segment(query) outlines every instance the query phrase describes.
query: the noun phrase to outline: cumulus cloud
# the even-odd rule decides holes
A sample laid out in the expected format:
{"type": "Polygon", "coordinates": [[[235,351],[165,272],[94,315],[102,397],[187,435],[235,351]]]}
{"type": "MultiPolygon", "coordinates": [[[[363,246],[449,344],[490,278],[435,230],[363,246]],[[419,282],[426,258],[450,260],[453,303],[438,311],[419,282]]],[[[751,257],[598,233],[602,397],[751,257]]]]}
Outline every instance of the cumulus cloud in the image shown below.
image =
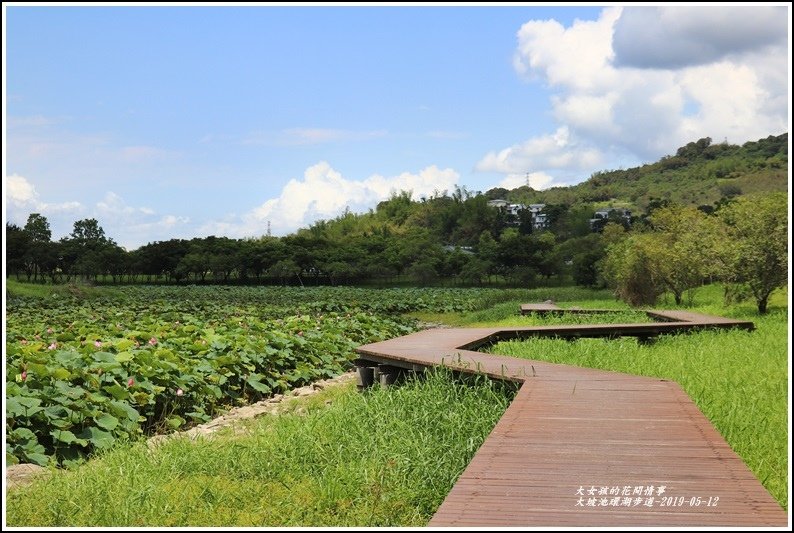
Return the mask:
{"type": "Polygon", "coordinates": [[[55,240],[66,234],[71,230],[73,221],[81,217],[85,211],[84,206],[78,201],[55,202],[46,202],[42,200],[33,182],[26,177],[16,174],[4,177],[3,191],[4,195],[6,220],[21,227],[25,225],[30,214],[39,213],[47,218],[55,240]]]}
{"type": "Polygon", "coordinates": [[[78,201],[71,201],[59,203],[47,203],[41,201],[35,187],[26,177],[15,174],[5,177],[6,200],[10,201],[11,205],[21,210],[25,209],[31,212],[35,211],[45,215],[49,213],[68,212],[78,211],[82,206],[78,201]]]}
{"type": "Polygon", "coordinates": [[[601,17],[595,21],[586,21],[576,20],[571,27],[567,29],[555,20],[539,21],[535,20],[525,23],[518,32],[518,46],[514,56],[514,67],[518,73],[532,77],[540,77],[552,86],[562,86],[585,90],[608,86],[614,83],[614,74],[608,67],[613,54],[611,45],[612,27],[620,15],[620,8],[608,8],[603,11],[601,17]]]}
{"type": "Polygon", "coordinates": [[[766,47],[778,45],[787,39],[787,7],[728,6],[710,7],[666,6],[662,7],[637,7],[625,9],[615,24],[613,44],[616,66],[625,67],[675,69],[721,61],[728,56],[761,50],[766,47]]]}
{"type": "Polygon", "coordinates": [[[240,237],[262,235],[267,231],[269,221],[272,233],[285,234],[309,225],[318,220],[336,217],[346,209],[361,211],[374,207],[378,202],[388,198],[393,192],[412,191],[414,198],[451,188],[459,179],[458,173],[449,168],[443,170],[433,165],[415,173],[406,172],[389,178],[375,173],[364,180],[354,180],[346,178],[324,161],[307,168],[302,179],[292,179],[283,188],[280,195],[267,201],[236,219],[211,222],[200,229],[200,233],[214,233],[240,237]]]}
{"type": "Polygon", "coordinates": [[[588,168],[598,164],[601,160],[601,156],[597,150],[580,146],[571,136],[569,130],[566,126],[562,126],[553,134],[535,137],[497,152],[490,152],[477,163],[476,170],[480,171],[513,174],[535,171],[535,169],[588,168]]]}
{"type": "Polygon", "coordinates": [[[38,196],[34,186],[22,176],[21,176],[15,174],[10,176],[6,177],[6,184],[7,198],[17,206],[22,206],[36,201],[38,196]]]}
{"type": "Polygon", "coordinates": [[[549,102],[558,125],[555,133],[537,136],[504,149],[486,154],[476,166],[476,170],[514,174],[544,172],[558,180],[563,170],[580,172],[579,181],[599,168],[609,168],[614,154],[628,155],[632,165],[656,159],[689,142],[704,137],[741,143],[788,130],[788,83],[789,77],[786,7],[677,6],[673,7],[616,7],[604,9],[596,21],[576,21],[567,28],[554,20],[532,20],[518,30],[514,66],[520,76],[545,83],[553,91],[549,102]]]}

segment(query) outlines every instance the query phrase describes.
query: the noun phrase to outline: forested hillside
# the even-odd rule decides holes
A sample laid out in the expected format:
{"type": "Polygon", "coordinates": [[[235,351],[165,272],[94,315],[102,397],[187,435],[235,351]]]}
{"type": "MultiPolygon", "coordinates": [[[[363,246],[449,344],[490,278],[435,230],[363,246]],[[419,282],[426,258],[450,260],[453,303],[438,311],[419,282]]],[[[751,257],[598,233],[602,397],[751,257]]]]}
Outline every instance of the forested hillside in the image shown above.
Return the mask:
{"type": "Polygon", "coordinates": [[[710,138],[700,139],[678,149],[675,155],[666,156],[657,162],[627,169],[596,172],[588,180],[570,187],[559,187],[537,192],[525,186],[511,191],[494,189],[486,193],[489,198],[502,197],[516,202],[563,204],[591,203],[602,206],[612,203],[642,212],[656,199],[664,199],[685,205],[711,205],[722,198],[751,193],[787,190],[788,160],[788,135],[784,133],[739,146],[725,143],[713,144],[710,138]]]}

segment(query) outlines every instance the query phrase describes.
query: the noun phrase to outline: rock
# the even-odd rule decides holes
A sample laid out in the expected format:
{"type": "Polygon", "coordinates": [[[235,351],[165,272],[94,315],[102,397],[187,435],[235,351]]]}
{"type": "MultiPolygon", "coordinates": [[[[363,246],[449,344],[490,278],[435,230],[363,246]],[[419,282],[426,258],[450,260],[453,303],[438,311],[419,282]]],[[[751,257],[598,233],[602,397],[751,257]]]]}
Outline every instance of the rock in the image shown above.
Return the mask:
{"type": "Polygon", "coordinates": [[[36,478],[49,473],[48,469],[38,465],[32,464],[18,464],[14,465],[9,465],[6,469],[6,485],[8,489],[26,485],[30,483],[36,478]]]}

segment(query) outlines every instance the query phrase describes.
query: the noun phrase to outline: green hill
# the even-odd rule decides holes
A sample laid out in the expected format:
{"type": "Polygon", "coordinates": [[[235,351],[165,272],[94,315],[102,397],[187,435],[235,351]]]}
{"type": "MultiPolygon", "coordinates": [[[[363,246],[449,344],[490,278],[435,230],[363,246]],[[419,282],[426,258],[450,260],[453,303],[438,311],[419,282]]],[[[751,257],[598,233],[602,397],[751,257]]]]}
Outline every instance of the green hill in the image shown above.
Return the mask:
{"type": "Polygon", "coordinates": [[[590,203],[595,207],[610,206],[631,208],[634,212],[643,212],[655,198],[685,205],[711,205],[723,198],[758,192],[787,191],[788,177],[788,134],[784,133],[739,146],[725,143],[712,144],[710,138],[700,139],[678,149],[675,155],[668,155],[653,163],[627,169],[595,172],[588,180],[570,187],[555,187],[541,192],[524,186],[509,192],[504,189],[492,189],[485,194],[489,198],[500,198],[519,203],[537,203],[573,205],[581,203],[590,203]]]}

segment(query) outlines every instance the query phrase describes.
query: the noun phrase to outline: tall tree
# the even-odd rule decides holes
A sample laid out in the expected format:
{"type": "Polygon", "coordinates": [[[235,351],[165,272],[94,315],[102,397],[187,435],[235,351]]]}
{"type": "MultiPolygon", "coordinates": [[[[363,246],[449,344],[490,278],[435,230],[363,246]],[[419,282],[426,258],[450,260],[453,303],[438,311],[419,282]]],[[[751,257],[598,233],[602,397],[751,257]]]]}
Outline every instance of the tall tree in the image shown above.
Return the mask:
{"type": "Polygon", "coordinates": [[[608,247],[606,256],[602,262],[602,270],[601,275],[608,285],[614,288],[616,296],[633,306],[648,305],[653,305],[664,290],[664,285],[658,274],[652,266],[653,262],[651,259],[655,245],[652,234],[636,234],[615,242],[608,247]]]}
{"type": "Polygon", "coordinates": [[[676,304],[682,305],[684,292],[689,293],[691,299],[694,289],[700,286],[705,280],[718,273],[718,252],[725,240],[723,227],[718,219],[707,215],[693,207],[671,206],[655,210],[649,219],[654,231],[649,238],[648,247],[650,266],[665,286],[674,296],[676,304]]]}
{"type": "Polygon", "coordinates": [[[84,245],[93,245],[106,243],[108,239],[106,237],[104,231],[95,218],[89,218],[76,221],[73,226],[73,230],[70,237],[78,243],[84,245]]]}
{"type": "Polygon", "coordinates": [[[103,256],[104,250],[109,246],[115,246],[114,242],[106,237],[104,231],[95,218],[76,220],[73,225],[73,230],[69,236],[61,240],[64,260],[64,267],[70,274],[79,275],[87,279],[91,277],[96,279],[99,274],[106,272],[103,256]]]}
{"type": "Polygon", "coordinates": [[[51,231],[49,222],[46,217],[38,213],[31,213],[23,230],[29,234],[31,242],[49,242],[51,239],[51,231]]]}
{"type": "Polygon", "coordinates": [[[25,258],[25,262],[28,280],[33,276],[34,281],[38,281],[38,276],[43,272],[45,263],[47,263],[51,255],[51,231],[49,222],[46,217],[38,213],[33,213],[29,215],[26,225],[24,228],[25,233],[29,236],[30,244],[25,258]]]}
{"type": "Polygon", "coordinates": [[[787,196],[782,193],[773,193],[764,195],[740,197],[719,212],[721,217],[729,227],[730,246],[726,247],[725,278],[729,281],[747,287],[755,299],[759,313],[766,313],[770,295],[777,288],[785,286],[788,278],[787,264],[788,260],[788,216],[787,196]]]}

